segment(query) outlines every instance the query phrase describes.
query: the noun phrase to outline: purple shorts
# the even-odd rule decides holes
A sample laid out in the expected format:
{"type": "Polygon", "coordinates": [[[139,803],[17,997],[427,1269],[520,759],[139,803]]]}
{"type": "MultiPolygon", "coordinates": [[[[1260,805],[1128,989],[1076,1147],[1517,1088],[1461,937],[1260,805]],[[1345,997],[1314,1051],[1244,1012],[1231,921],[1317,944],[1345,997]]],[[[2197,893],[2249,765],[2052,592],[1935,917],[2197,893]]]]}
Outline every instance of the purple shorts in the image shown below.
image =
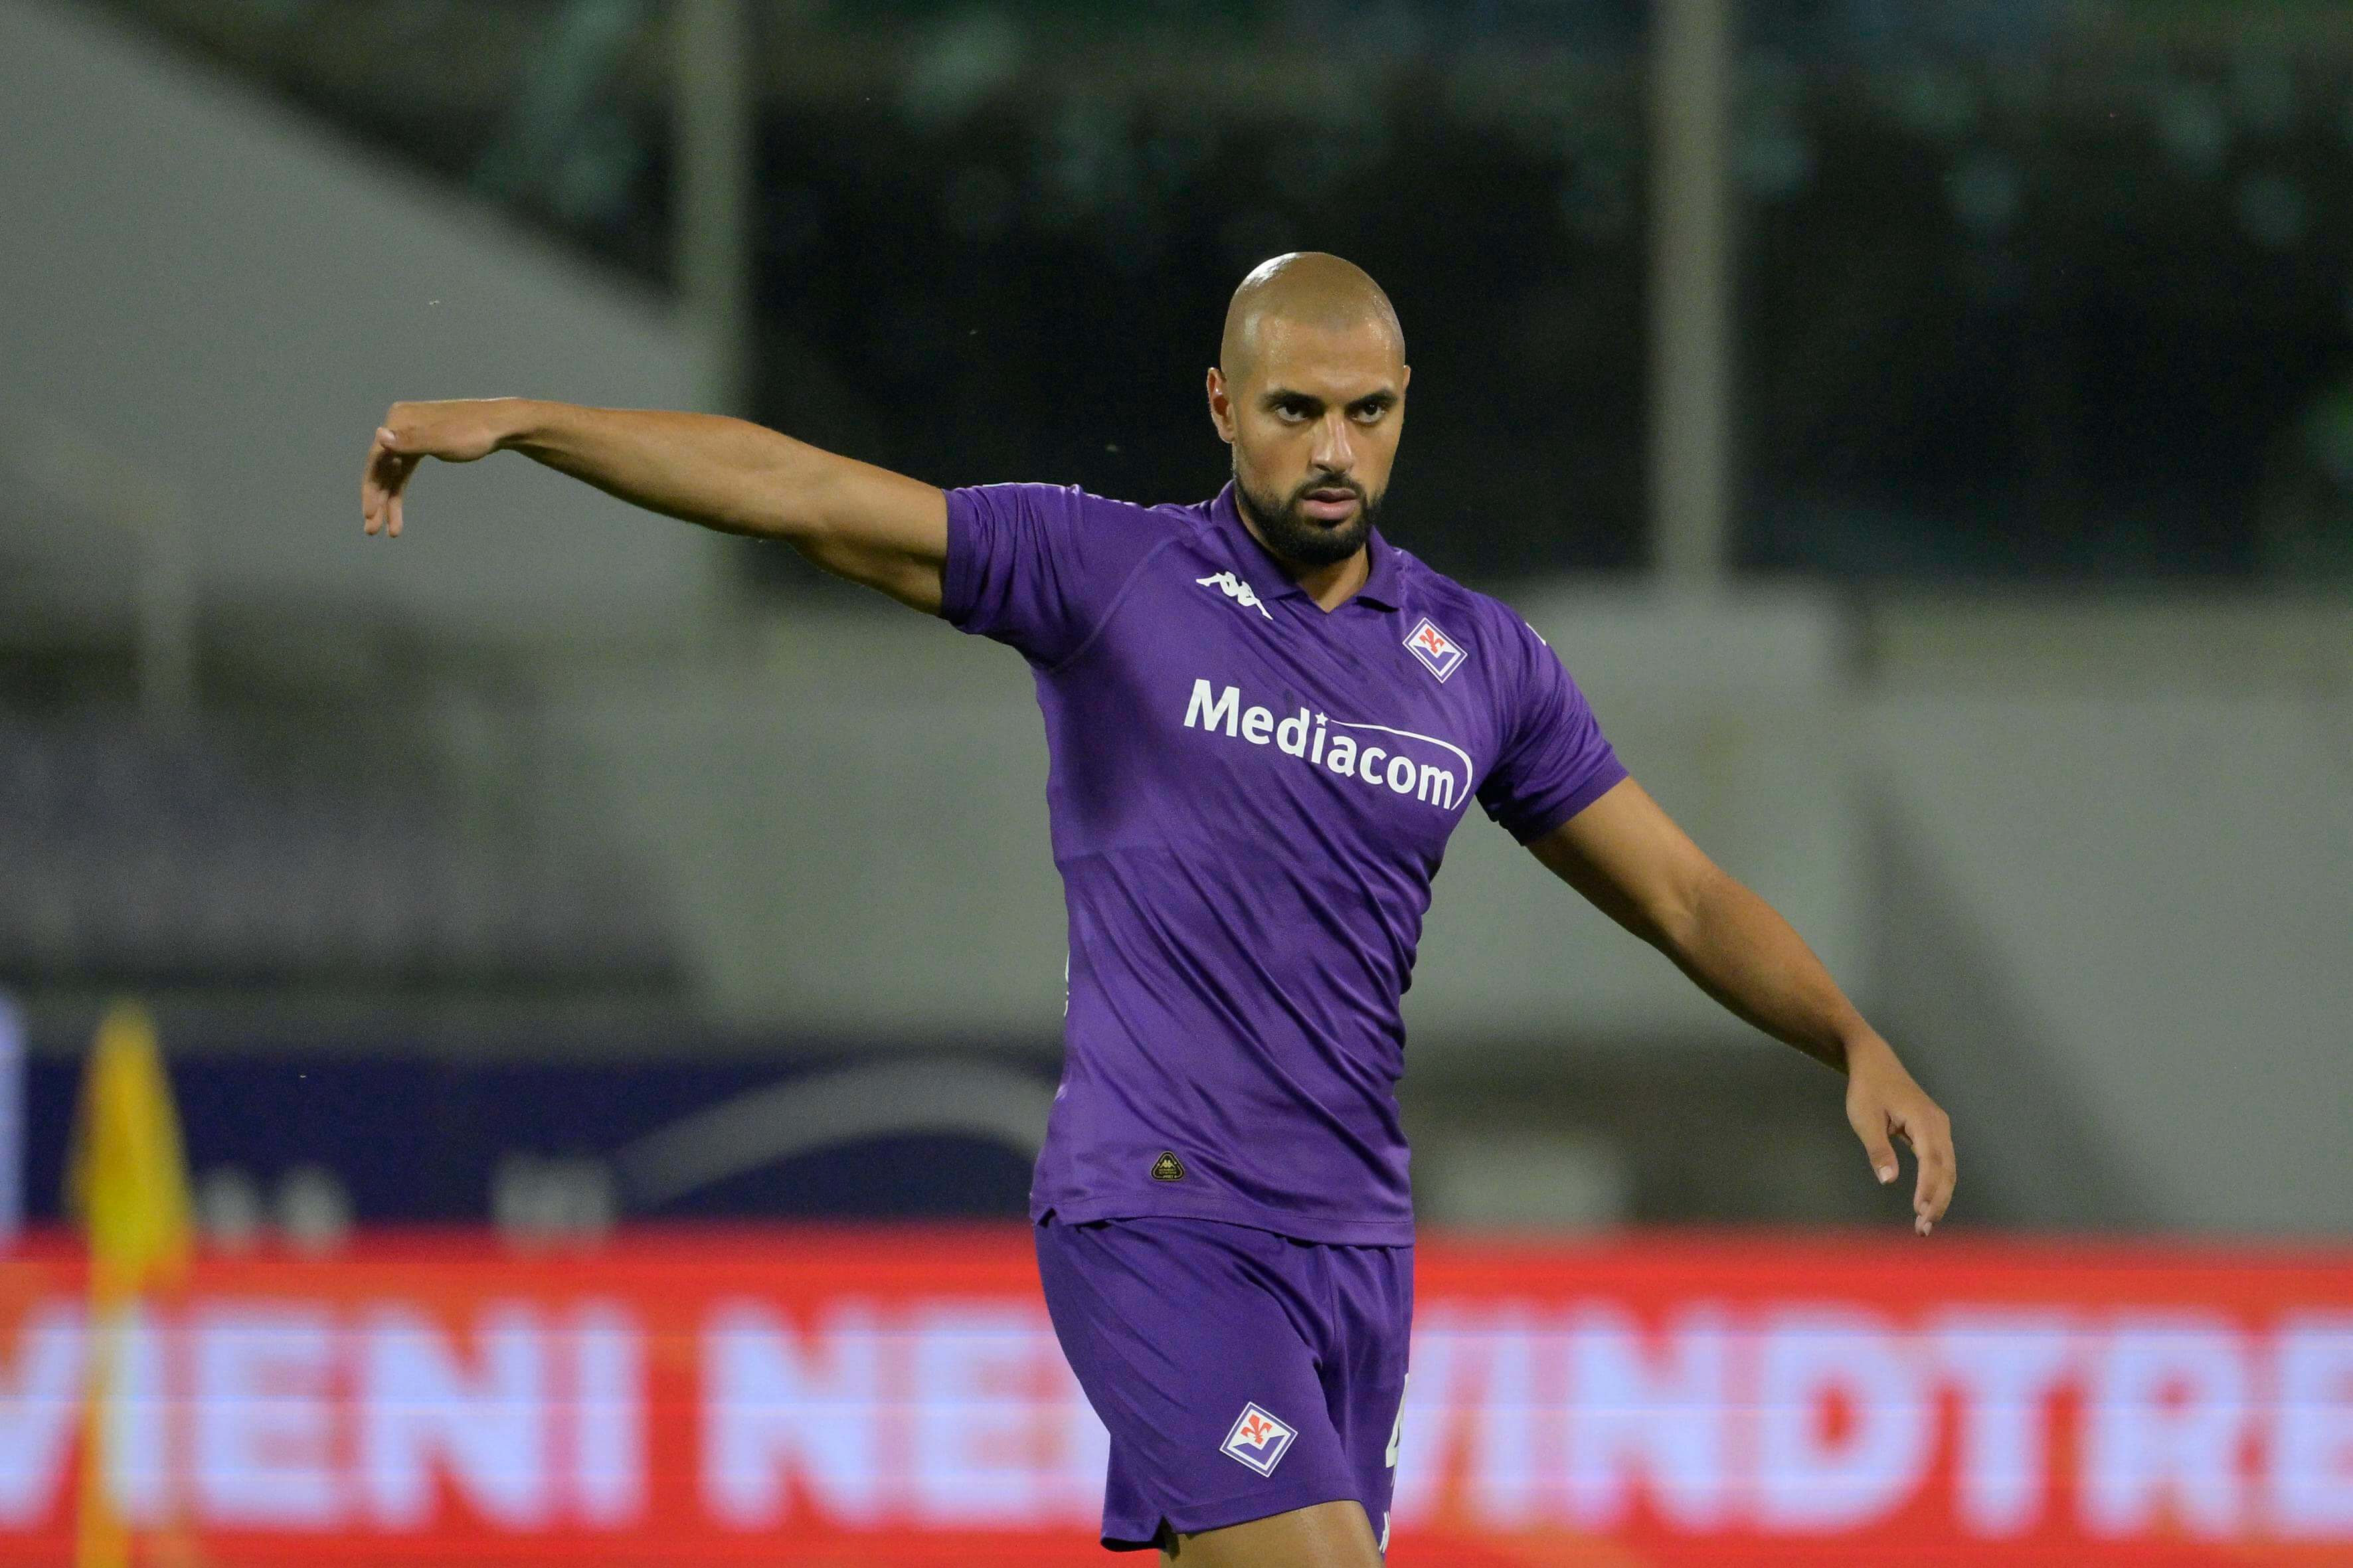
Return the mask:
{"type": "Polygon", "coordinates": [[[1081,1385],[1111,1435],[1102,1542],[1115,1551],[1151,1547],[1164,1521],[1181,1533],[1218,1529],[1331,1500],[1357,1500],[1385,1548],[1412,1303],[1412,1247],[1308,1243],[1250,1226],[1176,1216],[1061,1223],[1050,1215],[1035,1227],[1043,1290],[1056,1333],[1081,1385]]]}

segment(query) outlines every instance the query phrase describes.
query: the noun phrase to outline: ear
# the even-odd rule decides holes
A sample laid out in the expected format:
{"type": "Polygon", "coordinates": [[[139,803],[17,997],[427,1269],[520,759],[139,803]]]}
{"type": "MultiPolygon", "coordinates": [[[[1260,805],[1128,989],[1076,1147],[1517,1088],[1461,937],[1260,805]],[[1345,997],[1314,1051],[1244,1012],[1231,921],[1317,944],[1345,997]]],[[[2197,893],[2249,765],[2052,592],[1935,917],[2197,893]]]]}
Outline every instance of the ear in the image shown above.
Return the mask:
{"type": "Polygon", "coordinates": [[[1231,446],[1235,438],[1234,419],[1228,385],[1221,370],[1214,364],[1207,371],[1206,386],[1210,416],[1221,440],[1231,446]]]}

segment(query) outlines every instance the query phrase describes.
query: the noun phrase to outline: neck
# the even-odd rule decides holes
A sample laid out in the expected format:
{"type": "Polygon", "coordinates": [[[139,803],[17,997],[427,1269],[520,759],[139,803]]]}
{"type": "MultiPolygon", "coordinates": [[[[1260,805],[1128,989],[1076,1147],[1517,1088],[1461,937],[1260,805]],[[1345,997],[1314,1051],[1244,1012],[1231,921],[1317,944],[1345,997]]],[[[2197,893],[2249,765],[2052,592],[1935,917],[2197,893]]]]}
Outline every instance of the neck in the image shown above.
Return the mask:
{"type": "Polygon", "coordinates": [[[1278,563],[1287,576],[1326,613],[1335,609],[1361,590],[1369,576],[1369,542],[1341,561],[1324,564],[1304,564],[1282,554],[1269,542],[1248,501],[1236,488],[1236,510],[1246,530],[1278,563]]]}

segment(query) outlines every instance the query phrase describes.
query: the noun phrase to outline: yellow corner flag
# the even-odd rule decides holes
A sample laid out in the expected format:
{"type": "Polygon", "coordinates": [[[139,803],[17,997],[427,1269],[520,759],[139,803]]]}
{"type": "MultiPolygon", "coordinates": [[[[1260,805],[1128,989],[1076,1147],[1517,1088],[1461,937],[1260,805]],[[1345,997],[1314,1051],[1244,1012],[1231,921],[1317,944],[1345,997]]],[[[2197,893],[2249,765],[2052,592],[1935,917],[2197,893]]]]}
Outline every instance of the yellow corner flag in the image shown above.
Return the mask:
{"type": "Polygon", "coordinates": [[[123,1394],[120,1384],[124,1346],[145,1291],[183,1279],[191,1246],[191,1207],[179,1128],[153,1023],[136,1005],[120,1004],[109,1010],[100,1026],[83,1083],[65,1187],[68,1205],[88,1236],[90,1253],[90,1344],[76,1552],[76,1568],[129,1568],[132,1542],[112,1480],[123,1394]]]}

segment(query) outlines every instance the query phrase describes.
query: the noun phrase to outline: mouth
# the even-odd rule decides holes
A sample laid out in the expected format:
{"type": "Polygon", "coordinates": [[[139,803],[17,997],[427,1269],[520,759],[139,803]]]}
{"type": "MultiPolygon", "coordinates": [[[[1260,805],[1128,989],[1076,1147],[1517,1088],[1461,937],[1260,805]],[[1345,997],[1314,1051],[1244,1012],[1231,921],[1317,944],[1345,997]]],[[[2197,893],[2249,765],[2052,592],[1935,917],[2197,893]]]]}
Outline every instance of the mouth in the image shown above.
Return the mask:
{"type": "Polygon", "coordinates": [[[1327,523],[1345,521],[1355,512],[1361,501],[1357,492],[1348,487],[1322,487],[1306,492],[1301,501],[1301,510],[1308,516],[1327,523]]]}

